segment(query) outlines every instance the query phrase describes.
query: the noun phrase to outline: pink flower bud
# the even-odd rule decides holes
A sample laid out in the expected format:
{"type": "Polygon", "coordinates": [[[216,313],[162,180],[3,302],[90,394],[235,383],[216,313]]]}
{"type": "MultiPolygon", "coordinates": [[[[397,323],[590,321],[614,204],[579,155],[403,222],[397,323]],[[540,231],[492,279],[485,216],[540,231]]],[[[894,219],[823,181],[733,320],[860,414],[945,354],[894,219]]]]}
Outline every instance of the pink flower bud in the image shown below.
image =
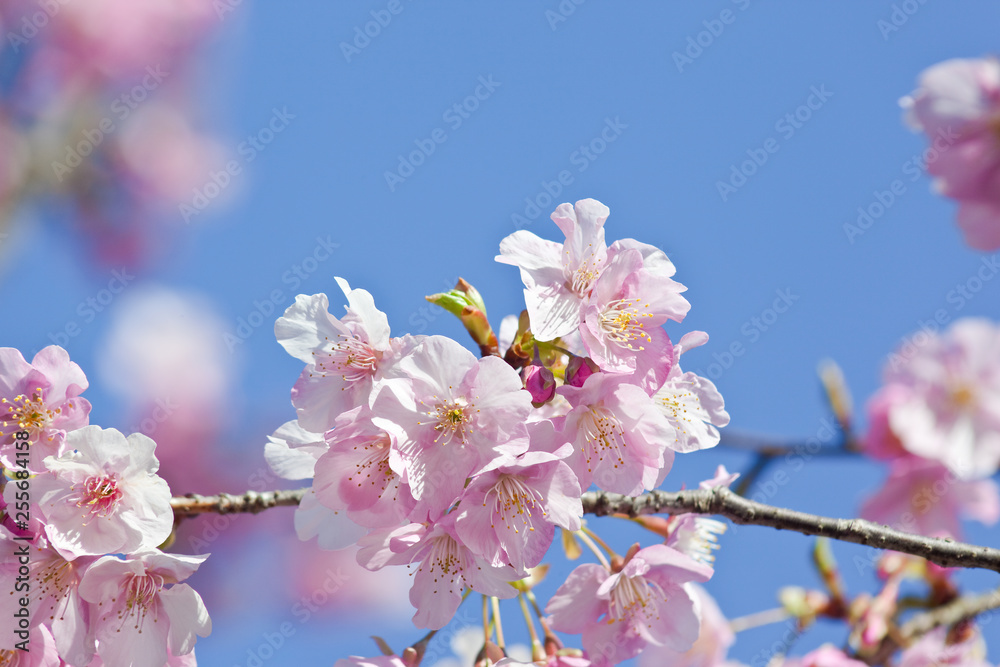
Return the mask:
{"type": "Polygon", "coordinates": [[[588,357],[584,357],[574,356],[568,361],[565,372],[565,383],[570,386],[577,387],[582,387],[587,378],[594,373],[600,372],[600,368],[588,357]]]}
{"type": "Polygon", "coordinates": [[[522,376],[525,388],[530,392],[532,398],[532,402],[536,408],[554,398],[556,388],[554,376],[550,370],[544,366],[534,365],[526,366],[522,371],[522,376]]]}

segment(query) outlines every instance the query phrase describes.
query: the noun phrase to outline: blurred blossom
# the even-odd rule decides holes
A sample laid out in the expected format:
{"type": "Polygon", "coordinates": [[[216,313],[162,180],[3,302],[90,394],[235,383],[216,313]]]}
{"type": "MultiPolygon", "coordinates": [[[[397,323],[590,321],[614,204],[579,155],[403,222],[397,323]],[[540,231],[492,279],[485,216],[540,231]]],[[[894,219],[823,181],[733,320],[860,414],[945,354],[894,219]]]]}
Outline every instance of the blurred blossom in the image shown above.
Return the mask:
{"type": "Polygon", "coordinates": [[[665,647],[650,646],[640,655],[639,664],[645,667],[720,667],[730,665],[734,667],[740,664],[726,660],[728,649],[734,642],[736,637],[715,601],[704,588],[696,584],[687,584],[686,587],[700,608],[701,624],[698,638],[687,652],[677,652],[665,647]]]}
{"type": "Polygon", "coordinates": [[[193,87],[191,62],[219,23],[212,3],[201,0],[86,0],[9,0],[0,5],[4,28],[5,67],[0,77],[0,229],[7,227],[20,208],[37,209],[44,221],[75,228],[98,262],[135,265],[147,259],[183,226],[176,206],[224,162],[217,142],[193,130],[188,118],[204,95],[193,87]]]}
{"type": "Polygon", "coordinates": [[[162,474],[175,492],[186,493],[202,469],[208,492],[217,492],[221,480],[211,466],[190,466],[195,453],[202,461],[228,419],[232,360],[223,341],[225,325],[213,307],[204,299],[160,287],[138,286],[122,294],[116,304],[112,325],[99,356],[98,367],[103,381],[127,403],[129,431],[141,431],[157,441],[162,474]],[[174,488],[176,476],[184,474],[184,488],[174,488]]]}
{"type": "Polygon", "coordinates": [[[902,652],[899,658],[898,667],[990,667],[990,663],[986,661],[986,646],[978,631],[973,631],[968,639],[954,643],[948,641],[946,628],[940,627],[928,633],[902,652]]]}
{"type": "Polygon", "coordinates": [[[910,454],[941,462],[963,479],[987,477],[995,473],[1000,465],[1000,327],[983,318],[963,318],[941,333],[923,331],[922,343],[909,345],[890,356],[885,372],[885,386],[870,407],[873,412],[873,433],[865,440],[874,456],[887,457],[898,450],[895,440],[910,454]]]}
{"type": "Polygon", "coordinates": [[[900,100],[910,124],[926,133],[932,147],[925,153],[928,172],[937,177],[935,184],[941,193],[959,201],[958,222],[964,233],[967,243],[977,249],[987,251],[1000,249],[1000,60],[994,57],[978,59],[953,59],[935,65],[921,73],[919,88],[911,95],[900,100]]]}

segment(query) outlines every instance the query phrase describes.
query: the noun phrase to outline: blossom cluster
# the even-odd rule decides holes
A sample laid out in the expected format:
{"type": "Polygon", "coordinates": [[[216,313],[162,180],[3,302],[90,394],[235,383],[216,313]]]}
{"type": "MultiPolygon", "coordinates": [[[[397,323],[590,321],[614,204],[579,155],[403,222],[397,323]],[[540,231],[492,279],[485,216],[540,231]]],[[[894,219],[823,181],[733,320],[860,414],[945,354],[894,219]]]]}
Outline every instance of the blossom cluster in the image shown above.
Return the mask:
{"type": "Polygon", "coordinates": [[[28,664],[39,667],[105,665],[109,667],[194,665],[193,649],[197,637],[209,634],[212,624],[199,594],[182,581],[195,572],[207,556],[183,556],[160,551],[174,529],[168,484],[158,476],[154,441],[140,433],[127,436],[116,430],[89,424],[90,403],[80,396],[89,384],[81,368],[59,346],[48,346],[28,363],[17,349],[0,347],[0,462],[4,470],[0,538],[0,573],[5,587],[0,599],[0,615],[11,620],[0,637],[0,664],[28,664]]]}
{"type": "MultiPolygon", "coordinates": [[[[551,217],[566,238],[560,244],[521,230],[501,241],[499,261],[521,269],[527,312],[505,319],[498,341],[488,323],[480,295],[463,280],[453,292],[427,297],[460,317],[484,354],[478,358],[453,339],[435,335],[391,337],[387,316],[376,308],[372,295],[337,278],[348,304],[342,317],[331,316],[326,294],[300,295],[274,326],[279,344],[306,365],[290,394],[298,417],[271,435],[265,453],[276,473],[290,479],[313,479],[310,489],[296,513],[297,534],[329,549],[359,543],[358,561],[369,570],[404,564],[413,566],[412,601],[416,626],[437,630],[451,619],[468,589],[499,599],[518,594],[512,585],[545,559],[557,527],[572,533],[582,527],[581,493],[592,487],[633,496],[657,487],[669,472],[675,453],[714,447],[730,418],[713,383],[679,367],[682,353],[708,340],[703,332],[688,333],[674,345],[661,325],[682,321],[690,306],[672,277],[676,270],[662,250],[628,238],[606,244],[604,226],[610,210],[596,200],[559,205],[551,217]],[[345,515],[358,529],[344,530],[345,515]]],[[[631,551],[621,562],[585,565],[572,574],[549,607],[553,628],[584,633],[592,664],[612,664],[637,654],[645,644],[666,644],[683,651],[697,636],[698,619],[685,582],[708,580],[712,571],[700,542],[676,541],[631,551]],[[609,641],[608,631],[623,641],[614,658],[593,651],[609,641]]]]}

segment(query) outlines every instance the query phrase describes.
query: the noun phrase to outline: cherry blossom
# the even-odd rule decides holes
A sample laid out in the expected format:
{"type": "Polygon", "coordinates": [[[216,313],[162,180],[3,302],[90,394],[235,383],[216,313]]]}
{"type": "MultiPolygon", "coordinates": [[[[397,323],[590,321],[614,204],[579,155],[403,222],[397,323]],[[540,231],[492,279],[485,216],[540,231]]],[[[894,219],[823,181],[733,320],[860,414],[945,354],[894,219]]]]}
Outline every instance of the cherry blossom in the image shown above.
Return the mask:
{"type": "Polygon", "coordinates": [[[87,569],[79,585],[80,596],[91,604],[91,625],[97,644],[98,655],[107,667],[161,667],[168,661],[168,651],[177,657],[192,652],[197,636],[206,637],[211,630],[211,621],[200,596],[189,585],[179,583],[194,573],[207,556],[184,556],[151,551],[133,553],[124,559],[113,556],[103,556],[87,569]]]}
{"type": "Polygon", "coordinates": [[[700,624],[694,599],[684,584],[694,581],[705,582],[714,574],[712,568],[664,545],[654,545],[637,551],[625,564],[621,570],[613,573],[599,564],[585,564],[577,567],[551,598],[546,608],[552,628],[564,632],[583,635],[583,645],[594,665],[616,664],[639,654],[646,645],[665,646],[680,653],[690,649],[698,637],[700,624]]]}
{"type": "Polygon", "coordinates": [[[461,500],[455,526],[463,544],[496,566],[509,564],[519,572],[538,565],[542,561],[552,542],[556,525],[570,531],[580,530],[582,511],[580,484],[572,470],[554,454],[528,451],[513,464],[485,473],[474,478],[461,500]]]}
{"type": "Polygon", "coordinates": [[[969,636],[961,641],[953,642],[948,641],[947,628],[941,627],[930,631],[903,651],[899,656],[898,667],[992,667],[992,663],[987,661],[986,646],[978,630],[970,629],[969,636]]]}
{"type": "Polygon", "coordinates": [[[920,77],[920,87],[911,95],[900,100],[911,124],[926,133],[933,147],[935,158],[927,160],[927,170],[937,178],[935,185],[945,195],[959,201],[958,222],[969,245],[980,250],[988,251],[1000,248],[1000,61],[993,56],[980,59],[954,59],[937,64],[924,71],[920,77]]]}
{"type": "Polygon", "coordinates": [[[315,478],[313,485],[318,500],[327,507],[336,510],[346,510],[347,516],[360,525],[372,528],[394,526],[402,522],[414,507],[415,501],[408,486],[392,468],[389,461],[394,439],[371,421],[371,413],[360,407],[339,416],[335,428],[325,434],[328,450],[321,455],[315,465],[315,478]]]}
{"type": "Polygon", "coordinates": [[[663,252],[651,246],[629,239],[615,241],[608,252],[606,266],[595,284],[584,311],[580,333],[583,344],[596,364],[606,372],[630,373],[636,370],[638,357],[660,358],[670,344],[669,337],[659,328],[669,319],[681,322],[691,306],[679,293],[687,289],[670,278],[675,272],[674,266],[663,252]]]}
{"type": "Polygon", "coordinates": [[[369,658],[358,656],[350,656],[346,658],[339,659],[334,665],[334,667],[409,667],[399,657],[395,655],[389,656],[378,656],[369,658]]]}
{"type": "Polygon", "coordinates": [[[551,217],[567,238],[563,244],[545,240],[528,231],[520,230],[502,240],[497,261],[519,267],[523,283],[526,307],[530,317],[532,333],[537,340],[548,341],[575,331],[582,321],[583,310],[605,265],[608,253],[603,226],[609,214],[608,207],[594,199],[583,199],[572,205],[566,203],[559,205],[551,217]]]}
{"type": "Polygon", "coordinates": [[[15,348],[0,348],[0,463],[9,468],[19,468],[14,441],[15,432],[26,431],[30,434],[28,456],[25,468],[31,472],[45,472],[43,461],[46,456],[61,454],[64,450],[66,432],[86,425],[89,421],[90,403],[79,396],[88,386],[88,381],[80,367],[69,359],[68,353],[60,346],[48,346],[37,353],[29,365],[15,348]]]}
{"type": "Polygon", "coordinates": [[[928,334],[927,341],[908,356],[896,355],[890,362],[885,379],[887,385],[902,385],[908,389],[888,410],[889,426],[907,451],[918,456],[941,461],[964,479],[991,476],[1000,465],[1000,328],[986,319],[966,318],[957,321],[942,334],[928,334]]]}
{"type": "MultiPolygon", "coordinates": [[[[171,532],[174,517],[170,505],[171,494],[166,482],[156,475],[158,463],[154,455],[155,443],[145,435],[135,434],[126,437],[118,430],[87,426],[70,433],[67,439],[68,451],[59,458],[49,457],[45,462],[50,472],[33,479],[32,492],[37,499],[37,510],[47,524],[46,533],[53,547],[69,559],[84,555],[99,555],[153,548],[161,544],[171,532]]],[[[14,486],[9,486],[4,492],[9,501],[14,486]]]]}
{"type": "Polygon", "coordinates": [[[529,447],[525,423],[531,409],[529,392],[524,391],[518,373],[496,356],[479,359],[455,341],[441,336],[430,336],[397,362],[398,370],[406,376],[382,380],[373,402],[373,422],[393,437],[397,444],[390,452],[389,465],[408,485],[419,506],[414,512],[440,515],[461,495],[468,477],[510,462],[529,447]]]}
{"type": "Polygon", "coordinates": [[[882,488],[862,505],[860,512],[861,517],[902,530],[930,536],[962,538],[959,518],[963,515],[989,525],[995,524],[1000,518],[1000,490],[994,480],[963,480],[958,478],[946,467],[938,462],[910,456],[893,461],[890,465],[890,473],[882,488]]]}
{"type": "Polygon", "coordinates": [[[512,598],[518,593],[509,583],[521,577],[510,565],[495,567],[487,560],[475,554],[462,543],[455,530],[455,512],[432,524],[412,524],[391,530],[372,533],[360,540],[359,563],[369,569],[376,570],[387,565],[413,564],[413,584],[410,591],[410,602],[417,610],[413,618],[414,623],[418,628],[437,629],[443,627],[453,616],[461,603],[463,590],[468,587],[477,592],[501,598],[512,598]]]}
{"type": "Polygon", "coordinates": [[[639,659],[639,664],[645,667],[722,667],[730,665],[734,667],[738,664],[726,660],[728,649],[735,641],[736,637],[715,601],[703,587],[697,584],[689,583],[685,587],[695,600],[700,613],[700,628],[697,640],[691,648],[684,652],[674,651],[668,648],[651,646],[645,649],[639,659]]]}
{"type": "Polygon", "coordinates": [[[676,437],[667,446],[675,451],[685,453],[713,447],[719,443],[721,437],[717,428],[728,425],[730,418],[724,407],[723,398],[710,380],[690,372],[683,372],[679,361],[683,352],[706,343],[709,337],[703,332],[697,331],[686,334],[674,348],[674,362],[665,381],[653,394],[654,401],[674,428],[676,437]]]}
{"type": "Polygon", "coordinates": [[[631,495],[655,488],[663,479],[672,465],[673,453],[665,445],[675,439],[673,428],[648,395],[639,387],[629,383],[628,376],[596,373],[589,376],[582,387],[562,386],[558,392],[568,399],[573,408],[565,418],[560,432],[562,441],[573,443],[574,451],[566,460],[580,480],[581,488],[586,489],[593,481],[604,490],[631,495]]]}
{"type": "Polygon", "coordinates": [[[337,416],[362,404],[368,404],[374,381],[380,374],[381,366],[394,350],[386,315],[375,307],[373,298],[367,291],[360,289],[352,290],[344,279],[336,278],[348,301],[347,313],[339,320],[329,313],[329,302],[326,294],[300,295],[275,324],[275,336],[287,352],[307,365],[293,389],[292,398],[302,427],[315,432],[324,432],[332,426],[337,416]]]}
{"type": "Polygon", "coordinates": [[[786,658],[783,663],[783,667],[865,667],[866,663],[850,658],[841,650],[829,644],[826,644],[802,657],[786,658]]]}

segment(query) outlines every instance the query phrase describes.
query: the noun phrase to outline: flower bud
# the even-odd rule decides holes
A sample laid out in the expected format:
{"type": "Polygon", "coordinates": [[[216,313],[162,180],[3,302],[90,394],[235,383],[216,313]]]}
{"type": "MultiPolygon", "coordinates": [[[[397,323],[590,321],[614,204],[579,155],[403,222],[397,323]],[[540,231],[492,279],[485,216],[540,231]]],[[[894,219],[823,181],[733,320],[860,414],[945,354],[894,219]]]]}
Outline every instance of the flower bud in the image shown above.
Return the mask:
{"type": "Polygon", "coordinates": [[[588,357],[584,357],[574,356],[568,361],[565,372],[565,383],[570,386],[578,387],[582,387],[587,378],[594,373],[600,372],[600,368],[588,357]]]}
{"type": "Polygon", "coordinates": [[[532,399],[532,403],[534,407],[539,407],[553,398],[555,394],[556,386],[554,377],[552,373],[549,369],[542,366],[532,364],[525,367],[522,371],[522,378],[526,389],[530,392],[532,399]]]}

